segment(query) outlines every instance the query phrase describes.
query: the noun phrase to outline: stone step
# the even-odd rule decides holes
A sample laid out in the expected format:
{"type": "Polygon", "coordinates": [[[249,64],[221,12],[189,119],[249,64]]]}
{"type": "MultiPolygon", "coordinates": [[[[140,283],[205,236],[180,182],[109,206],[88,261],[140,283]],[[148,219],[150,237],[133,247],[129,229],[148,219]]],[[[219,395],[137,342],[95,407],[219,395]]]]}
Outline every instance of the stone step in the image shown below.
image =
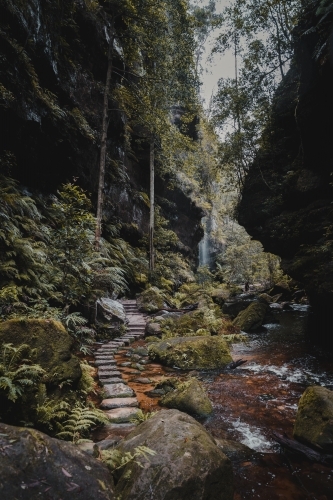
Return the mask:
{"type": "Polygon", "coordinates": [[[108,384],[104,385],[104,388],[106,399],[124,397],[122,398],[130,397],[134,397],[135,395],[133,390],[129,387],[123,383],[119,383],[117,384],[108,384]]]}
{"type": "Polygon", "coordinates": [[[128,407],[124,407],[122,408],[117,408],[106,411],[105,410],[105,414],[110,421],[116,423],[124,423],[128,422],[136,416],[138,412],[138,408],[128,407]]]}
{"type": "Polygon", "coordinates": [[[116,361],[113,359],[108,359],[104,360],[95,360],[95,366],[100,367],[109,366],[116,365],[116,361]]]}
{"type": "Polygon", "coordinates": [[[100,379],[113,377],[117,376],[121,376],[121,372],[116,370],[102,370],[101,372],[99,368],[98,371],[98,375],[100,379]]]}
{"type": "Polygon", "coordinates": [[[126,385],[128,384],[123,381],[124,380],[120,377],[112,377],[110,378],[100,379],[100,382],[102,386],[104,386],[110,384],[124,383],[126,385]]]}
{"type": "Polygon", "coordinates": [[[133,397],[128,397],[124,398],[118,398],[104,399],[101,404],[100,407],[101,409],[108,410],[119,408],[128,407],[138,407],[138,401],[136,397],[132,398],[133,397]]]}

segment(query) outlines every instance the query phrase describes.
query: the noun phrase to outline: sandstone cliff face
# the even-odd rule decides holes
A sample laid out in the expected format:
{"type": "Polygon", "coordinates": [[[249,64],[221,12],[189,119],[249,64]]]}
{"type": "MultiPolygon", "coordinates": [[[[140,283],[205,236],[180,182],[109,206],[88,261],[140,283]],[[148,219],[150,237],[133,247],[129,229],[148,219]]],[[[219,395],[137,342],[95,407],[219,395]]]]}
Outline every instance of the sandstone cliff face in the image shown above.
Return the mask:
{"type": "MultiPolygon", "coordinates": [[[[79,184],[87,189],[95,199],[97,187],[100,129],[102,120],[103,93],[107,68],[107,30],[111,20],[104,9],[87,0],[68,0],[64,2],[51,2],[44,0],[7,0],[0,3],[0,16],[3,24],[0,33],[0,156],[9,151],[16,159],[10,172],[3,172],[17,179],[30,190],[39,190],[45,193],[55,192],[60,184],[78,177],[79,184]]],[[[125,152],[125,130],[126,118],[122,112],[117,111],[117,102],[111,102],[106,183],[105,210],[109,220],[122,226],[122,236],[135,245],[148,228],[149,210],[140,192],[148,192],[149,180],[148,148],[130,158],[125,152]]],[[[172,221],[171,227],[178,235],[187,253],[191,253],[202,236],[200,224],[202,213],[181,190],[172,188],[167,182],[157,179],[157,194],[162,200],[163,215],[172,221]],[[171,202],[167,207],[163,207],[163,198],[171,202]]],[[[114,69],[112,84],[114,87],[124,73],[129,80],[132,75],[126,74],[120,41],[114,47],[114,69]]]]}
{"type": "Polygon", "coordinates": [[[330,322],[333,317],[333,230],[332,184],[333,160],[332,148],[333,126],[332,114],[333,106],[333,43],[332,30],[333,12],[322,20],[316,16],[317,1],[305,14],[295,33],[295,57],[288,74],[278,89],[272,113],[271,122],[264,135],[263,146],[249,172],[239,209],[239,221],[253,237],[261,241],[266,250],[281,256],[284,269],[289,275],[303,283],[308,293],[315,314],[316,326],[316,338],[320,337],[328,343],[331,337],[330,322]]]}

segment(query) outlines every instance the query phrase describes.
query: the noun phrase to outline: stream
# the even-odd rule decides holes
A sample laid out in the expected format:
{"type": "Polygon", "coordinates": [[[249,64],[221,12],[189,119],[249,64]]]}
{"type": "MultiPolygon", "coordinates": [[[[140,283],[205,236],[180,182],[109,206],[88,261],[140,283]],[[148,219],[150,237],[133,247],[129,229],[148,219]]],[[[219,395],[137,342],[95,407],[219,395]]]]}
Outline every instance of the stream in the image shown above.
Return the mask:
{"type": "MultiPolygon", "coordinates": [[[[333,363],[331,355],[316,347],[307,340],[307,326],[310,313],[309,307],[304,305],[292,305],[292,311],[273,312],[276,322],[267,324],[262,332],[247,334],[247,341],[232,345],[232,356],[235,361],[240,358],[247,359],[247,363],[234,370],[198,372],[194,373],[204,384],[214,408],[213,416],[200,421],[219,443],[229,443],[229,453],[226,453],[232,461],[235,479],[235,489],[234,500],[250,500],[259,498],[265,500],[300,500],[304,499],[325,500],[333,500],[333,466],[326,466],[310,462],[289,453],[285,454],[271,436],[272,431],[286,434],[291,438],[299,399],[308,385],[321,385],[333,390],[333,363]]],[[[122,377],[136,393],[140,407],[145,411],[155,411],[160,409],[158,397],[151,397],[150,392],[161,378],[171,376],[185,377],[187,373],[175,369],[164,367],[156,363],[147,363],[143,372],[134,372],[132,367],[122,369],[122,377]],[[148,378],[147,383],[143,383],[138,380],[139,376],[148,378]]],[[[115,356],[119,365],[128,360],[126,348],[115,356]]],[[[133,348],[145,346],[145,341],[141,340],[132,344],[133,348]]]]}
{"type": "Polygon", "coordinates": [[[308,385],[321,385],[333,390],[333,364],[331,356],[311,344],[306,337],[308,318],[310,313],[308,305],[293,305],[292,310],[274,313],[277,323],[265,324],[266,333],[248,334],[248,342],[232,345],[232,355],[234,359],[247,358],[248,362],[235,370],[218,374],[204,374],[202,378],[214,407],[214,415],[204,422],[205,428],[217,439],[233,439],[255,450],[255,454],[234,461],[235,481],[236,488],[235,499],[279,499],[292,500],[309,498],[318,500],[333,499],[333,467],[328,467],[293,458],[280,452],[280,447],[270,437],[271,431],[284,432],[291,438],[299,399],[308,385]]]}

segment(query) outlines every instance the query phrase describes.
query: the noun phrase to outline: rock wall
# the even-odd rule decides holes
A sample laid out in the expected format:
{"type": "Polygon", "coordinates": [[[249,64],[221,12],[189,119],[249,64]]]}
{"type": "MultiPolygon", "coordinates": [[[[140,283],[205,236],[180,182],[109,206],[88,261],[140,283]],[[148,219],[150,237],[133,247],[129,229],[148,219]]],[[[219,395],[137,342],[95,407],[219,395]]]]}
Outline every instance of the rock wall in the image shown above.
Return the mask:
{"type": "Polygon", "coordinates": [[[272,112],[271,121],[263,136],[263,145],[248,175],[239,209],[239,221],[253,237],[261,241],[267,251],[280,255],[284,269],[289,275],[303,283],[313,307],[315,328],[311,328],[316,338],[330,345],[332,337],[330,325],[333,318],[333,231],[332,187],[333,157],[332,148],[333,126],[332,114],[333,106],[333,38],[332,33],[333,11],[324,18],[315,14],[320,2],[314,2],[305,13],[295,32],[295,56],[289,71],[277,92],[272,112]]]}
{"type": "MultiPolygon", "coordinates": [[[[0,2],[0,14],[2,22],[0,33],[0,156],[9,152],[14,156],[10,170],[3,173],[18,179],[30,191],[55,192],[60,184],[78,177],[78,183],[87,189],[96,199],[99,152],[99,141],[102,118],[103,93],[107,67],[107,30],[111,20],[104,8],[91,0],[70,0],[58,2],[50,2],[46,0],[8,0],[0,2]]],[[[108,148],[105,207],[108,218],[122,225],[122,236],[135,245],[148,229],[149,209],[140,193],[149,191],[149,155],[148,146],[133,158],[125,153],[125,126],[126,118],[122,112],[117,111],[117,102],[111,102],[108,148]]],[[[176,231],[188,253],[194,251],[202,235],[200,224],[202,213],[180,189],[174,189],[166,180],[156,179],[157,197],[171,201],[163,214],[172,221],[172,229],[176,231]]],[[[116,85],[122,72],[130,79],[122,59],[121,42],[117,41],[114,47],[113,67],[120,70],[113,73],[112,86],[116,85]]],[[[122,27],[116,24],[116,32],[122,27]]]]}

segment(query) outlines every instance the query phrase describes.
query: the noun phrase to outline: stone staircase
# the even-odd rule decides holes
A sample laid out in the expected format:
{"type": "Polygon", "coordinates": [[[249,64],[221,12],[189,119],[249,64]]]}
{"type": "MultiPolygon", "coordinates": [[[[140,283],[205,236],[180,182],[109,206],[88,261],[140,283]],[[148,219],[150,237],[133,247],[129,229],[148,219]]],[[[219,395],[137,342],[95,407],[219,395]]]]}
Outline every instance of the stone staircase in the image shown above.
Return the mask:
{"type": "Polygon", "coordinates": [[[120,348],[125,348],[135,341],[144,337],[146,322],[144,315],[139,312],[135,300],[123,300],[122,304],[125,310],[128,322],[127,331],[124,335],[100,346],[95,353],[95,366],[97,366],[99,379],[105,394],[105,398],[99,407],[105,412],[110,421],[118,424],[128,422],[136,415],[138,405],[138,401],[133,390],[123,381],[121,374],[121,367],[117,367],[117,363],[114,356],[120,348]]]}

